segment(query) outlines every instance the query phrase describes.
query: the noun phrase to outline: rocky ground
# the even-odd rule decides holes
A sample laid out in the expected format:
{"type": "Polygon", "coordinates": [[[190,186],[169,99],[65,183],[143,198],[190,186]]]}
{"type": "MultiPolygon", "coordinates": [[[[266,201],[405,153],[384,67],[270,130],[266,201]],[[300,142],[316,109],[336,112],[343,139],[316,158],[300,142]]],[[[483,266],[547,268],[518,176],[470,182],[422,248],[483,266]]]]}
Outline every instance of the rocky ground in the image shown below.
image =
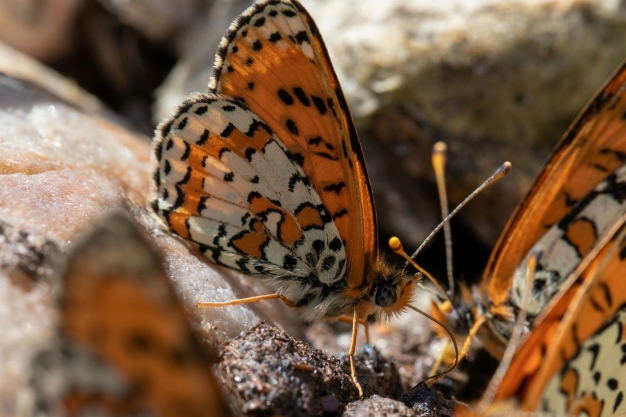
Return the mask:
{"type": "MultiPolygon", "coordinates": [[[[211,2],[196,0],[156,1],[7,1],[0,15],[0,231],[0,416],[29,416],[34,398],[28,382],[31,355],[52,335],[55,321],[55,284],[70,247],[105,213],[115,209],[126,210],[143,226],[152,245],[163,255],[167,272],[184,302],[216,301],[268,292],[262,283],[211,264],[183,242],[166,233],[146,207],[150,178],[150,136],[154,125],[191,91],[205,91],[217,43],[234,17],[250,4],[246,1],[211,2]]],[[[430,160],[433,143],[444,139],[449,145],[448,188],[453,206],[507,159],[513,163],[513,173],[465,208],[454,226],[457,278],[471,281],[479,275],[490,249],[512,210],[527,189],[554,144],[582,107],[626,55],[624,2],[523,0],[425,1],[388,1],[302,0],[321,27],[360,132],[376,198],[382,236],[401,235],[407,247],[415,247],[440,219],[430,160]]],[[[364,376],[368,400],[358,402],[344,366],[350,330],[342,325],[304,327],[285,305],[268,301],[248,307],[193,310],[194,325],[207,343],[218,346],[222,359],[215,369],[238,411],[252,415],[272,414],[370,416],[451,415],[451,398],[467,401],[477,398],[495,364],[477,351],[466,365],[430,391],[410,390],[427,373],[442,346],[430,324],[412,315],[373,330],[372,345],[359,353],[359,375],[364,376]],[[243,375],[256,375],[242,384],[236,381],[243,375]]],[[[425,252],[422,263],[444,277],[442,243],[438,241],[425,252]]]]}

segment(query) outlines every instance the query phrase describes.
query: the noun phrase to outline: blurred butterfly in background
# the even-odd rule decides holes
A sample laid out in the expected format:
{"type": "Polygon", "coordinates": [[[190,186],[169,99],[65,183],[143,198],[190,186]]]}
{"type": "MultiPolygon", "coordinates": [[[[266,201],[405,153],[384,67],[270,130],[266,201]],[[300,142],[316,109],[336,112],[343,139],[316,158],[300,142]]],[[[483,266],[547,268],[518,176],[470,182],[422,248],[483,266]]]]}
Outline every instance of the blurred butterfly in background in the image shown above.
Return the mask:
{"type": "Polygon", "coordinates": [[[547,411],[573,415],[605,416],[626,413],[624,394],[626,386],[626,226],[626,61],[578,117],[562,139],[526,198],[515,212],[491,257],[481,284],[484,324],[478,333],[495,355],[501,354],[514,327],[515,318],[522,310],[528,315],[524,325],[529,332],[503,378],[496,382],[497,393],[488,393],[482,404],[515,402],[525,411],[547,411]],[[533,250],[542,253],[532,276],[531,287],[527,288],[526,265],[533,250]],[[526,290],[530,296],[527,303],[523,301],[526,290]]]}
{"type": "MultiPolygon", "coordinates": [[[[208,93],[191,95],[171,117],[158,126],[154,142],[155,175],[153,209],[174,233],[194,243],[205,256],[215,263],[265,278],[278,291],[275,296],[296,309],[304,321],[335,320],[347,314],[352,322],[389,317],[400,312],[408,305],[415,287],[415,279],[392,268],[382,260],[378,250],[376,214],[361,147],[348,107],[319,31],[308,12],[295,0],[264,0],[256,3],[235,20],[219,47],[208,93]]],[[[356,330],[354,326],[350,356],[354,353],[356,330]]]]}
{"type": "Polygon", "coordinates": [[[187,314],[165,274],[161,260],[127,216],[118,213],[107,217],[77,244],[70,257],[62,281],[58,335],[52,345],[39,352],[33,360],[31,381],[36,401],[33,415],[40,416],[198,416],[230,416],[211,372],[213,357],[201,344],[189,324],[187,314]]]}

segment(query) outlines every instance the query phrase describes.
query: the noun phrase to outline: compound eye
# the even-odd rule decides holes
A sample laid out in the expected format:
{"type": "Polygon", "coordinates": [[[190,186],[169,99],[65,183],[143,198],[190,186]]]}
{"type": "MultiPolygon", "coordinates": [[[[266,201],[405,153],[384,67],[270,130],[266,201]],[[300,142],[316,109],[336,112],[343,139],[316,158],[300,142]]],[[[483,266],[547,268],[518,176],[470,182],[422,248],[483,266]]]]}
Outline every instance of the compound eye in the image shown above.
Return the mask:
{"type": "Polygon", "coordinates": [[[395,287],[387,282],[383,282],[378,286],[377,291],[375,297],[375,302],[377,306],[383,307],[387,307],[395,303],[397,299],[397,295],[395,287]]]}

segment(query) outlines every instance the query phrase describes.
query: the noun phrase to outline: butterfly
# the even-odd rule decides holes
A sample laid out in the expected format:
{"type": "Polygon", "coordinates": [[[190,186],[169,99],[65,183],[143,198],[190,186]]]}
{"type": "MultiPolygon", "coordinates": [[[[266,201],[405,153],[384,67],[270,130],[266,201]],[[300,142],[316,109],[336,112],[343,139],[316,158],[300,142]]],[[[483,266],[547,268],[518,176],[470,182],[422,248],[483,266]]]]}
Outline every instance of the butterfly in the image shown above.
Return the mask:
{"type": "Polygon", "coordinates": [[[537,181],[510,221],[491,257],[482,281],[483,299],[487,300],[483,336],[492,342],[490,347],[503,348],[514,327],[514,318],[523,311],[530,318],[523,323],[528,333],[502,378],[498,380],[494,395],[482,403],[506,403],[514,400],[524,411],[547,411],[574,415],[583,414],[595,416],[625,413],[624,388],[626,384],[626,294],[623,289],[626,279],[626,60],[579,116],[561,140],[537,181]],[[531,273],[529,288],[525,271],[532,253],[542,253],[531,273]]]}
{"type": "Polygon", "coordinates": [[[626,127],[624,116],[626,109],[626,100],[622,99],[626,72],[623,65],[577,118],[561,140],[528,194],[512,216],[491,255],[474,299],[479,299],[477,309],[484,318],[478,333],[488,349],[496,357],[501,357],[510,335],[518,312],[523,308],[527,314],[527,327],[532,328],[532,323],[554,297],[562,295],[570,283],[572,274],[579,264],[602,239],[626,211],[625,191],[626,187],[626,127]],[[522,300],[526,285],[526,268],[529,255],[539,248],[543,251],[532,280],[531,296],[528,305],[522,307],[522,300]]]}
{"type": "MultiPolygon", "coordinates": [[[[235,20],[219,47],[208,94],[193,94],[167,119],[158,126],[153,144],[155,169],[152,207],[172,232],[190,241],[211,261],[247,273],[264,277],[278,292],[274,295],[298,311],[303,321],[336,320],[347,315],[354,324],[365,319],[381,319],[399,313],[408,305],[415,288],[415,280],[385,263],[378,251],[376,213],[362,150],[352,118],[320,33],[309,13],[295,0],[267,0],[257,2],[235,20]]],[[[353,341],[349,355],[353,355],[357,328],[353,325],[353,341]]]]}
{"type": "Polygon", "coordinates": [[[98,415],[125,416],[230,416],[211,372],[214,357],[200,343],[188,321],[188,315],[165,274],[161,260],[126,215],[116,213],[106,218],[78,243],[69,258],[62,281],[59,328],[55,341],[37,354],[33,360],[31,382],[36,399],[35,415],[60,416],[98,415]]]}

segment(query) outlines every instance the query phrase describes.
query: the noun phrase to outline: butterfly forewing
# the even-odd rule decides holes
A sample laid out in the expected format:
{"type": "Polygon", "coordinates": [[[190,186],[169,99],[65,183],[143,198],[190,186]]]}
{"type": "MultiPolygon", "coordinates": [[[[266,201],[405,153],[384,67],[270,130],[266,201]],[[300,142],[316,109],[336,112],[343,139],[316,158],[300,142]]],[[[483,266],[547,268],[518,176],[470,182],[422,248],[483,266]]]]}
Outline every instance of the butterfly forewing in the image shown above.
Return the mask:
{"type": "Polygon", "coordinates": [[[364,259],[376,252],[376,233],[374,208],[361,150],[347,105],[318,30],[309,14],[297,2],[270,0],[257,3],[235,21],[221,45],[209,90],[214,93],[232,96],[254,109],[256,113],[278,137],[289,151],[291,159],[299,165],[316,190],[334,222],[344,245],[350,262],[347,280],[348,287],[357,287],[363,278],[364,259]]]}

